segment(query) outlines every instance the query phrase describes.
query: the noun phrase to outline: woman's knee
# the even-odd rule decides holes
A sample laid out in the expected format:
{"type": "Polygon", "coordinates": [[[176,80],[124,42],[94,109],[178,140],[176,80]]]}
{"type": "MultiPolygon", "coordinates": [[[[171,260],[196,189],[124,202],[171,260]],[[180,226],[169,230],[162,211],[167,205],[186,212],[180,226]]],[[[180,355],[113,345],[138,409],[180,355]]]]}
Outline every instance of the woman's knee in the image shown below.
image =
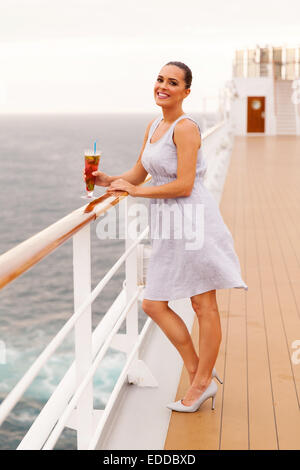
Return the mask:
{"type": "Polygon", "coordinates": [[[143,311],[147,314],[151,312],[149,311],[152,311],[152,305],[151,301],[150,301],[146,299],[145,298],[142,302],[142,307],[143,311]]]}
{"type": "Polygon", "coordinates": [[[194,310],[198,318],[208,318],[214,316],[219,315],[219,312],[217,306],[213,305],[200,305],[202,306],[197,305],[195,306],[193,306],[193,311],[194,310]]]}
{"type": "Polygon", "coordinates": [[[154,317],[161,312],[161,310],[167,306],[168,302],[160,301],[154,301],[146,299],[144,299],[142,303],[142,308],[147,315],[151,317],[154,317]]]}
{"type": "Polygon", "coordinates": [[[218,313],[218,308],[215,293],[215,291],[211,291],[191,297],[191,301],[192,307],[198,317],[202,317],[218,313]]]}

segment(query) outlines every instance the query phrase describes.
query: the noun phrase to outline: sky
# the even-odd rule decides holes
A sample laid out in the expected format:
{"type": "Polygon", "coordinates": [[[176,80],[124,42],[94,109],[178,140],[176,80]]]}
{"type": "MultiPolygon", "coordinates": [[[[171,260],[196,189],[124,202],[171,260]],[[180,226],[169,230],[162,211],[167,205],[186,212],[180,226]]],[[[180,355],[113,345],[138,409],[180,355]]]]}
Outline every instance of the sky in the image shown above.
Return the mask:
{"type": "Polygon", "coordinates": [[[109,0],[0,0],[0,113],[55,113],[154,112],[159,109],[154,100],[153,88],[157,75],[164,64],[172,60],[182,61],[191,68],[193,75],[191,93],[184,101],[184,112],[213,110],[217,107],[220,90],[231,77],[234,51],[239,48],[270,44],[296,46],[300,44],[300,0],[211,0],[109,0]]]}

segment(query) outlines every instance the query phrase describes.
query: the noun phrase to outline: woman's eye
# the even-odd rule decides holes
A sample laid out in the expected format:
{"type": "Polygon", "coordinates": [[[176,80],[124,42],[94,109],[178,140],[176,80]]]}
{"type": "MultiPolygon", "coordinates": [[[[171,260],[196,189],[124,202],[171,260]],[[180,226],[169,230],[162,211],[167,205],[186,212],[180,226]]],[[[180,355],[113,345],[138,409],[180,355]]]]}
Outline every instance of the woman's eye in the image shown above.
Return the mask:
{"type": "MultiPolygon", "coordinates": [[[[175,86],[178,84],[175,82],[169,82],[173,85],[175,86]]],[[[157,78],[157,82],[158,80],[159,82],[163,80],[161,78],[157,78]]]]}

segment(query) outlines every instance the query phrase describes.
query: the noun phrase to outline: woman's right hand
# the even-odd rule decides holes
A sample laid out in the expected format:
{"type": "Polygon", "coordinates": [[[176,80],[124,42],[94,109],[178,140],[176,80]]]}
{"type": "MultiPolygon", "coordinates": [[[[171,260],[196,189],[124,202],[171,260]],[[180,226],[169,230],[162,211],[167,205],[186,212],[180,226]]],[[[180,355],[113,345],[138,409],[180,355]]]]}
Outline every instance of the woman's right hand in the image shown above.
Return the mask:
{"type": "MultiPolygon", "coordinates": [[[[95,185],[102,186],[106,187],[110,185],[111,181],[111,180],[110,176],[103,172],[99,171],[96,171],[92,172],[92,175],[96,177],[95,180],[95,185]]],[[[85,168],[83,171],[83,176],[84,182],[86,179],[85,168]]]]}

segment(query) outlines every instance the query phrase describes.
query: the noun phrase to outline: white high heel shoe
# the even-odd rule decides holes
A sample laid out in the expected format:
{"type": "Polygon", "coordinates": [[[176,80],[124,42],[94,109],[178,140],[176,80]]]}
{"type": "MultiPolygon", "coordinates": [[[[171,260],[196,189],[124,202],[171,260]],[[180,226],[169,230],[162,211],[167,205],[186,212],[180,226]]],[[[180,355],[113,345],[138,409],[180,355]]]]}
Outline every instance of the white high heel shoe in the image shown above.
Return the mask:
{"type": "Polygon", "coordinates": [[[220,384],[223,384],[223,380],[222,382],[218,374],[217,373],[216,369],[214,368],[213,367],[212,373],[212,377],[217,379],[220,384]]]}
{"type": "Polygon", "coordinates": [[[198,410],[204,401],[205,401],[209,398],[212,398],[212,409],[215,409],[215,399],[218,388],[217,384],[212,380],[208,386],[205,390],[200,396],[192,405],[188,406],[182,404],[181,400],[167,404],[166,406],[170,409],[175,411],[188,412],[194,412],[198,410]]]}

